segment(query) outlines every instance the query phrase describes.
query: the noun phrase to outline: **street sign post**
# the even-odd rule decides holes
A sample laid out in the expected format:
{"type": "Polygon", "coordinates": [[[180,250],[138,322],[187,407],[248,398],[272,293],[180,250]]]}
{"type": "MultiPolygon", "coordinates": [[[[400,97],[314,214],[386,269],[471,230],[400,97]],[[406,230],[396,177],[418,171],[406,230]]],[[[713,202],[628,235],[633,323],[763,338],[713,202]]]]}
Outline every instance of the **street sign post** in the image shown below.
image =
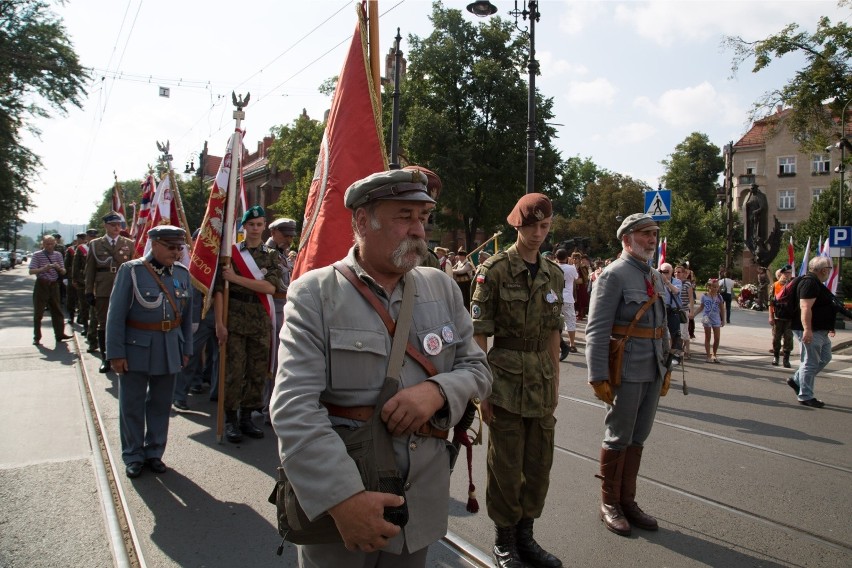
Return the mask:
{"type": "Polygon", "coordinates": [[[831,257],[838,258],[847,258],[852,257],[852,227],[848,226],[831,226],[829,229],[829,253],[831,257]]]}

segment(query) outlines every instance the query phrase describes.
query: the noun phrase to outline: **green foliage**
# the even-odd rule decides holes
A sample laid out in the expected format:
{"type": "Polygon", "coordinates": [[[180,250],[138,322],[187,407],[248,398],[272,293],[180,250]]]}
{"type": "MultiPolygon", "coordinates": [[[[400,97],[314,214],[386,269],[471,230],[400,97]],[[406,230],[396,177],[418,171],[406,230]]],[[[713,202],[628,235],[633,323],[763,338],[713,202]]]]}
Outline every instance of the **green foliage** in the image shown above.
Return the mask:
{"type": "Polygon", "coordinates": [[[586,196],[586,189],[589,184],[595,182],[602,176],[611,173],[596,165],[589,156],[582,160],[579,155],[573,156],[562,162],[560,169],[560,187],[557,195],[553,197],[554,214],[566,217],[572,217],[576,215],[578,206],[586,196]]]}
{"type": "Polygon", "coordinates": [[[51,116],[48,107],[61,114],[65,113],[68,105],[80,106],[87,75],[71,45],[61,21],[50,11],[50,3],[44,0],[3,0],[0,4],[0,240],[9,239],[14,231],[21,226],[20,213],[32,207],[32,184],[41,165],[39,157],[21,144],[20,133],[25,129],[36,135],[40,134],[32,123],[32,119],[51,116]]]}
{"type": "Polygon", "coordinates": [[[672,190],[673,196],[678,195],[686,199],[699,201],[709,208],[716,202],[716,195],[719,176],[724,170],[724,160],[719,147],[709,142],[708,135],[698,132],[694,132],[677,145],[674,152],[666,159],[660,162],[665,166],[666,171],[661,180],[665,188],[672,190]]]}
{"type": "Polygon", "coordinates": [[[567,233],[556,232],[554,240],[558,242],[571,238],[589,238],[589,249],[595,254],[602,257],[613,256],[621,250],[621,245],[615,236],[622,219],[630,214],[643,211],[644,205],[644,192],[651,189],[646,183],[615,173],[607,173],[587,186],[585,199],[577,206],[577,218],[567,220],[567,233]]]}
{"type": "MultiPolygon", "coordinates": [[[[408,163],[420,164],[435,171],[444,181],[435,223],[445,229],[463,229],[470,247],[479,228],[490,230],[505,224],[505,217],[525,190],[526,159],[527,84],[524,77],[528,47],[527,36],[513,34],[515,25],[494,17],[476,26],[466,21],[459,10],[444,8],[440,2],[434,2],[431,18],[435,30],[426,38],[409,36],[410,47],[406,81],[401,84],[400,151],[408,163]]],[[[535,190],[556,197],[561,192],[558,183],[559,154],[551,145],[556,131],[546,123],[553,117],[553,101],[537,95],[537,144],[535,190]]],[[[388,131],[391,125],[390,93],[385,92],[384,123],[388,131]]]]}
{"type": "Polygon", "coordinates": [[[297,220],[300,229],[311,184],[324,131],[324,124],[303,114],[296,119],[289,125],[282,125],[271,129],[275,139],[269,150],[269,164],[278,170],[291,172],[292,178],[284,187],[277,202],[271,206],[272,211],[297,220]]]}
{"type": "MultiPolygon", "coordinates": [[[[128,204],[135,201],[138,205],[141,201],[141,189],[142,179],[132,179],[118,182],[121,189],[122,199],[125,209],[129,231],[129,226],[132,221],[132,209],[128,204]]],[[[104,190],[102,200],[95,211],[90,218],[88,227],[102,229],[103,225],[102,219],[111,209],[114,184],[110,184],[108,188],[104,190]]]]}
{"type": "MultiPolygon", "coordinates": [[[[735,74],[743,62],[754,58],[753,73],[757,73],[769,66],[773,60],[789,54],[803,56],[808,63],[782,86],[766,92],[754,103],[750,118],[754,120],[770,114],[778,104],[792,108],[789,124],[790,131],[803,145],[805,149],[817,150],[825,146],[834,124],[831,115],[839,117],[843,106],[852,92],[852,29],[844,20],[833,25],[828,17],[820,17],[814,33],[800,31],[799,24],[790,23],[777,33],[759,41],[747,41],[740,37],[726,37],[725,45],[734,51],[732,69],[735,74]],[[832,113],[825,113],[824,101],[834,101],[828,104],[832,113]]],[[[852,10],[852,4],[847,1],[838,3],[847,6],[852,10]]]]}
{"type": "Polygon", "coordinates": [[[205,184],[201,177],[197,175],[191,175],[182,181],[178,181],[183,206],[190,232],[200,227],[203,220],[213,183],[205,184]]]}

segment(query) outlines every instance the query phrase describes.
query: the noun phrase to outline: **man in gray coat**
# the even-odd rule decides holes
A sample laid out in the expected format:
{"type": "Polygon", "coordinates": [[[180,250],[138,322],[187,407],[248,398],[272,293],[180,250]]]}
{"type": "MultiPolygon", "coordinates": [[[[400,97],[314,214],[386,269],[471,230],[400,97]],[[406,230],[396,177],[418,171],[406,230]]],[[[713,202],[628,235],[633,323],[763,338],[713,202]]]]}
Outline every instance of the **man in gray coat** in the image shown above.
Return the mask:
{"type": "Polygon", "coordinates": [[[156,473],[164,473],[166,468],[161,459],[166,448],[171,402],[177,373],[188,361],[193,349],[192,308],[189,273],[186,267],[177,262],[185,245],[184,229],[162,224],[148,231],[148,237],[152,244],[150,252],[144,257],[123,263],[118,269],[110,297],[106,324],[106,357],[114,371],[119,374],[119,411],[122,454],[128,478],[139,477],[145,463],[156,473]]]}
{"type": "Polygon", "coordinates": [[[281,463],[307,516],[313,520],[329,512],[343,538],[341,543],[299,546],[299,566],[387,566],[425,567],[427,547],[447,533],[450,462],[446,434],[461,418],[470,399],[488,397],[492,380],[484,353],[472,340],[472,322],[455,282],[440,271],[418,266],[427,251],[424,227],[435,203],[426,190],[426,176],[420,171],[396,170],[374,174],[353,184],[345,193],[345,205],[353,212],[354,246],[343,261],[394,320],[398,319],[404,288],[414,286],[413,315],[407,339],[410,345],[438,369],[432,377],[408,354],[399,376],[400,388],[381,408],[381,419],[393,437],[393,457],[404,481],[404,498],[394,494],[366,491],[357,466],[332,426],[344,424],[358,427],[372,412],[387,374],[392,338],[377,312],[339,270],[331,266],[304,273],[289,287],[280,347],[277,380],[270,407],[274,429],[278,435],[281,463]],[[410,518],[404,529],[383,519],[384,508],[406,504],[410,518]],[[364,411],[359,421],[356,410],[364,411]]]}
{"type": "Polygon", "coordinates": [[[601,519],[609,530],[623,536],[631,534],[631,524],[647,530],[658,530],[657,520],[642,511],[635,502],[636,482],[644,444],[651,431],[665,375],[670,343],[665,305],[662,298],[666,292],[660,273],[648,265],[656,250],[659,226],[649,215],[633,213],[624,220],[617,232],[623,251],[619,259],[608,266],[596,280],[591,299],[588,323],[586,329],[586,353],[589,381],[598,397],[606,403],[605,431],[600,458],[602,489],[601,519]],[[646,304],[647,308],[637,320],[624,349],[620,385],[616,387],[609,382],[610,338],[626,337],[630,325],[646,304]]]}

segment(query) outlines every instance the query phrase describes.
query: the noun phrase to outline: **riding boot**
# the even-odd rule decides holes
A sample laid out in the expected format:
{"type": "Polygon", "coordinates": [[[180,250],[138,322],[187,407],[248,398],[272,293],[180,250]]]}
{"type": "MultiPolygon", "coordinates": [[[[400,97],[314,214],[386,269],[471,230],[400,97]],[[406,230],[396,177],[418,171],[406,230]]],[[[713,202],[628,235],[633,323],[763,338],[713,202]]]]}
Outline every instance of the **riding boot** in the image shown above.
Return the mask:
{"type": "Polygon", "coordinates": [[[560,337],[560,353],[559,360],[562,361],[567,357],[570,352],[570,348],[568,344],[560,337]]]}
{"type": "Polygon", "coordinates": [[[252,409],[246,408],[242,408],[240,411],[240,417],[239,428],[242,433],[252,438],[259,439],[264,437],[264,432],[260,428],[256,427],[251,418],[252,409]]]}
{"type": "Polygon", "coordinates": [[[533,538],[533,526],[534,520],[530,518],[522,518],[516,526],[516,547],[519,557],[525,562],[531,566],[539,568],[559,568],[563,565],[560,559],[543,549],[533,538]]]}
{"type": "Polygon", "coordinates": [[[791,368],[790,357],[790,353],[786,351],[783,355],[783,367],[786,368],[791,368]]]}
{"type": "Polygon", "coordinates": [[[518,553],[515,540],[516,528],[513,526],[509,527],[496,527],[496,537],[493,549],[493,554],[497,568],[524,568],[528,566],[521,559],[518,553]]]}
{"type": "Polygon", "coordinates": [[[239,419],[236,411],[226,411],[225,436],[228,441],[234,443],[238,443],[242,441],[242,434],[238,422],[239,419]]]}
{"type": "Polygon", "coordinates": [[[634,445],[626,447],[620,498],[621,506],[624,514],[631,523],[643,529],[653,531],[658,530],[658,523],[655,518],[642,511],[635,501],[637,476],[640,466],[643,447],[634,445]]]}
{"type": "Polygon", "coordinates": [[[772,365],[774,366],[778,366],[779,364],[779,355],[778,351],[774,351],[772,365]]]}
{"type": "Polygon", "coordinates": [[[617,450],[602,448],[600,455],[600,475],[595,476],[602,480],[602,501],[600,509],[600,518],[605,524],[607,529],[622,536],[629,536],[631,532],[631,527],[621,508],[621,499],[622,479],[625,461],[625,450],[617,450]]]}
{"type": "Polygon", "coordinates": [[[111,366],[110,362],[107,358],[106,353],[106,345],[105,330],[97,330],[99,347],[101,352],[102,359],[102,363],[99,369],[99,373],[107,373],[111,370],[111,366]]]}

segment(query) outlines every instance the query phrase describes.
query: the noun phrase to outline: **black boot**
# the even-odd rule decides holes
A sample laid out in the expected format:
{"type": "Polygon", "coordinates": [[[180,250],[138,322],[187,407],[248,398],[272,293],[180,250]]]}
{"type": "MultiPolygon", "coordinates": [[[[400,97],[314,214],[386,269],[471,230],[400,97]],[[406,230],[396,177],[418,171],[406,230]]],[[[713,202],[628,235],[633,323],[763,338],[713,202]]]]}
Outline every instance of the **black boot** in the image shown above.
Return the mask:
{"type": "Polygon", "coordinates": [[[264,432],[260,428],[256,427],[251,418],[252,409],[242,408],[240,412],[240,417],[239,428],[242,433],[252,438],[259,439],[264,437],[264,432]]]}
{"type": "Polygon", "coordinates": [[[496,538],[493,553],[497,568],[524,568],[528,566],[520,559],[515,541],[515,535],[516,531],[515,527],[496,527],[496,538]]]}
{"type": "Polygon", "coordinates": [[[523,518],[516,526],[516,547],[518,554],[522,560],[531,566],[539,568],[560,568],[563,564],[558,558],[543,549],[533,538],[533,519],[529,518],[523,518]]]}
{"type": "Polygon", "coordinates": [[[242,441],[242,435],[238,423],[237,411],[227,411],[226,413],[225,436],[228,441],[234,443],[238,443],[242,441]]]}
{"type": "Polygon", "coordinates": [[[774,354],[772,364],[774,366],[778,366],[779,364],[779,356],[778,352],[774,352],[774,354]]]}
{"type": "Polygon", "coordinates": [[[102,364],[99,368],[99,373],[107,373],[111,370],[111,366],[110,362],[106,357],[106,353],[105,346],[106,348],[105,330],[97,330],[99,348],[101,353],[102,360],[102,364]]]}
{"type": "MultiPolygon", "coordinates": [[[[783,367],[787,368],[791,368],[790,357],[790,353],[784,353],[783,356],[783,367]]],[[[776,360],[777,362],[777,357],[776,360]]]]}
{"type": "Polygon", "coordinates": [[[565,341],[560,338],[560,355],[559,360],[562,361],[567,357],[570,352],[570,350],[569,346],[565,341]]]}

